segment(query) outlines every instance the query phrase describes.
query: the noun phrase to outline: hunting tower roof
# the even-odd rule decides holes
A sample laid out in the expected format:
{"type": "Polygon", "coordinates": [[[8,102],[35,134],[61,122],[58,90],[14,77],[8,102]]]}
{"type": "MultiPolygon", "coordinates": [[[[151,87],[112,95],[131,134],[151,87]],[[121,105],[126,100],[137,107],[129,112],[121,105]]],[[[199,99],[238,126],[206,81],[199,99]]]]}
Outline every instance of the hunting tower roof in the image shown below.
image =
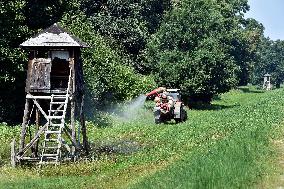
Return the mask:
{"type": "Polygon", "coordinates": [[[33,47],[82,47],[80,48],[88,47],[88,45],[80,40],[80,39],[72,35],[66,30],[59,25],[59,24],[56,23],[51,26],[34,36],[21,44],[20,43],[20,47],[28,47],[26,48],[33,47]]]}

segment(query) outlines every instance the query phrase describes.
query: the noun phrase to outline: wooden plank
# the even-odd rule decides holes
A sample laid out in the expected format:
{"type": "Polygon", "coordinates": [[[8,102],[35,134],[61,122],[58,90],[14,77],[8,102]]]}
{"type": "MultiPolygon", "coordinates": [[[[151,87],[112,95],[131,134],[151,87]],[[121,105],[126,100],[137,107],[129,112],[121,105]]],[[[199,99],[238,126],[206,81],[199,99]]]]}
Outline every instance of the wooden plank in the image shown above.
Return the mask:
{"type": "Polygon", "coordinates": [[[72,141],[76,141],[76,136],[75,121],[75,104],[74,99],[75,101],[74,97],[71,101],[71,133],[72,141]]]}
{"type": "MultiPolygon", "coordinates": [[[[36,109],[36,128],[35,133],[37,133],[40,127],[40,113],[39,109],[36,109]]],[[[38,155],[38,149],[39,141],[37,140],[33,146],[34,150],[34,152],[33,157],[37,157],[38,155]]]]}
{"type": "Polygon", "coordinates": [[[51,63],[51,59],[34,59],[34,62],[32,67],[32,71],[30,77],[30,90],[39,89],[43,90],[50,89],[50,81],[51,63]]]}
{"type": "MultiPolygon", "coordinates": [[[[69,83],[71,88],[71,90],[70,88],[72,98],[71,99],[71,129],[71,133],[72,141],[76,141],[76,137],[75,122],[75,117],[76,103],[75,86],[76,88],[75,83],[75,73],[74,56],[74,51],[73,49],[72,59],[71,57],[70,66],[70,77],[71,75],[70,82],[72,83],[69,83]]],[[[74,155],[73,153],[72,155],[74,155]]]]}
{"type": "Polygon", "coordinates": [[[22,157],[21,160],[23,160],[26,161],[24,160],[29,161],[39,161],[40,159],[40,157],[22,157]]]}
{"type": "Polygon", "coordinates": [[[47,64],[51,63],[51,58],[35,58],[34,60],[35,62],[39,62],[47,64]]]}
{"type": "Polygon", "coordinates": [[[35,144],[35,143],[39,138],[40,136],[44,131],[46,129],[48,125],[48,123],[47,123],[42,127],[40,128],[34,137],[30,142],[30,143],[25,146],[25,148],[21,149],[20,150],[17,154],[18,157],[16,158],[21,159],[25,153],[31,146],[35,144]]]}
{"type": "Polygon", "coordinates": [[[39,104],[36,99],[32,100],[34,101],[34,103],[43,115],[46,119],[48,122],[49,120],[49,118],[48,117],[39,104]]]}
{"type": "Polygon", "coordinates": [[[72,58],[71,65],[72,71],[71,69],[72,83],[72,91],[71,89],[73,96],[76,92],[76,76],[75,63],[74,58],[72,58]]]}
{"type": "Polygon", "coordinates": [[[71,135],[72,131],[67,127],[64,127],[64,131],[67,135],[70,140],[71,140],[73,147],[74,145],[77,150],[81,150],[82,148],[82,146],[81,145],[77,143],[77,141],[73,139],[71,135]]]}
{"type": "Polygon", "coordinates": [[[61,140],[62,143],[69,153],[71,153],[71,149],[67,143],[62,137],[61,140]]]}
{"type": "Polygon", "coordinates": [[[87,131],[85,123],[84,110],[84,96],[83,94],[81,98],[80,117],[80,121],[82,133],[83,139],[83,148],[85,151],[86,155],[90,154],[89,153],[89,147],[87,135],[87,131]]]}
{"type": "Polygon", "coordinates": [[[19,149],[20,151],[23,150],[25,143],[26,132],[26,128],[28,121],[29,108],[30,104],[30,100],[28,99],[26,99],[25,106],[24,114],[23,119],[23,121],[21,130],[20,145],[19,149]]]}
{"type": "Polygon", "coordinates": [[[27,94],[26,97],[28,99],[36,99],[49,100],[51,99],[51,96],[36,96],[29,94],[27,94]]]}
{"type": "Polygon", "coordinates": [[[50,61],[50,63],[47,67],[46,65],[46,69],[45,72],[46,70],[45,78],[46,79],[44,79],[46,84],[48,87],[46,88],[51,89],[51,81],[50,77],[52,64],[50,61]]]}
{"type": "Polygon", "coordinates": [[[10,144],[11,146],[11,166],[14,167],[16,166],[15,149],[15,145],[16,143],[14,138],[10,144]]]}
{"type": "Polygon", "coordinates": [[[28,61],[28,68],[27,73],[26,86],[25,91],[28,92],[30,91],[30,86],[31,82],[32,70],[34,61],[35,60],[31,59],[28,61]]]}
{"type": "Polygon", "coordinates": [[[51,99],[51,96],[36,96],[29,94],[27,94],[26,97],[28,99],[47,99],[47,100],[51,99]]]}

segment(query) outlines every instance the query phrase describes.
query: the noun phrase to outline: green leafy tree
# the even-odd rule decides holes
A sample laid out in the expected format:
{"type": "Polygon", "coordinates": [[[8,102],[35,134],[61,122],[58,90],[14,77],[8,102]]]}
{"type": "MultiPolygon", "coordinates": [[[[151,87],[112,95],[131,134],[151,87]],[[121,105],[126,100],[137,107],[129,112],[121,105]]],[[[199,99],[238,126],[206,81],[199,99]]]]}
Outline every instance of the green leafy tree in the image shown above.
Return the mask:
{"type": "Polygon", "coordinates": [[[264,27],[254,19],[244,19],[244,13],[249,10],[249,6],[247,0],[233,0],[229,1],[225,0],[217,0],[218,6],[217,10],[221,13],[222,17],[223,27],[227,31],[222,33],[223,37],[222,42],[228,44],[229,53],[233,57],[238,68],[237,75],[238,81],[238,85],[247,85],[247,83],[251,81],[251,76],[253,71],[253,67],[258,58],[256,54],[257,50],[257,46],[260,44],[260,40],[263,34],[264,27]]]}
{"type": "Polygon", "coordinates": [[[65,6],[64,1],[46,1],[20,0],[4,0],[0,2],[0,84],[0,122],[4,121],[9,122],[20,122],[22,117],[25,94],[24,90],[26,73],[27,59],[26,52],[19,49],[19,45],[38,31],[38,30],[46,27],[61,19],[62,14],[70,6],[65,6]]]}
{"type": "Polygon", "coordinates": [[[280,87],[280,85],[284,80],[284,57],[283,59],[284,53],[284,41],[280,40],[273,41],[268,38],[262,38],[262,43],[259,49],[259,53],[260,57],[258,64],[255,66],[255,70],[254,75],[255,76],[254,81],[255,84],[259,84],[263,82],[263,78],[264,74],[268,73],[272,75],[272,82],[276,87],[280,87]]]}
{"type": "Polygon", "coordinates": [[[176,5],[174,9],[166,15],[165,19],[158,32],[154,34],[152,39],[148,45],[148,49],[145,53],[147,62],[145,62],[145,66],[155,74],[157,83],[169,87],[179,87],[195,101],[200,100],[204,102],[210,102],[214,94],[224,93],[236,85],[237,81],[236,73],[237,67],[234,57],[230,53],[231,47],[229,41],[226,37],[231,30],[225,24],[226,19],[219,10],[219,6],[215,1],[201,0],[194,0],[192,1],[183,1],[176,5]]]}
{"type": "Polygon", "coordinates": [[[97,1],[89,0],[82,0],[81,8],[91,21],[94,28],[97,31],[102,35],[110,39],[109,42],[113,43],[124,51],[125,55],[132,59],[128,63],[141,73],[145,73],[144,67],[140,65],[141,60],[139,55],[145,47],[145,46],[150,35],[156,32],[159,27],[164,15],[165,11],[169,10],[171,6],[171,0],[144,0],[140,1],[134,0],[95,0],[97,1]]]}
{"type": "Polygon", "coordinates": [[[105,102],[121,101],[129,99],[147,91],[147,87],[155,84],[151,77],[146,77],[140,74],[136,74],[134,69],[125,63],[129,61],[127,56],[123,56],[119,49],[111,46],[105,38],[98,33],[94,31],[92,25],[83,13],[77,12],[74,14],[66,14],[62,22],[71,32],[89,44],[90,48],[87,48],[82,51],[83,65],[84,74],[87,88],[91,95],[94,101],[105,102]]]}
{"type": "Polygon", "coordinates": [[[238,81],[238,85],[244,86],[245,85],[252,81],[252,78],[254,66],[258,61],[259,57],[257,53],[258,48],[261,43],[261,39],[263,35],[264,27],[254,19],[247,19],[242,21],[242,27],[235,31],[233,36],[234,36],[231,40],[231,49],[230,53],[234,58],[239,70],[237,73],[238,81]]]}
{"type": "Polygon", "coordinates": [[[25,5],[25,1],[21,0],[18,1],[14,0],[11,1],[5,0],[0,2],[0,67],[0,122],[4,121],[7,122],[19,121],[21,118],[22,108],[24,101],[21,97],[25,98],[24,97],[24,86],[25,78],[24,65],[25,56],[23,52],[17,47],[23,39],[30,34],[29,30],[25,24],[25,18],[22,11],[25,5]]]}
{"type": "Polygon", "coordinates": [[[243,13],[247,11],[249,7],[246,0],[239,1],[235,0],[231,1],[221,0],[185,0],[176,2],[174,9],[165,16],[164,21],[158,31],[152,37],[144,53],[145,57],[143,64],[146,70],[155,73],[157,82],[161,85],[172,87],[179,87],[194,100],[200,100],[206,102],[210,102],[214,94],[222,93],[227,91],[238,84],[245,85],[249,82],[254,64],[257,60],[256,50],[263,32],[263,28],[261,24],[252,19],[245,20],[243,13]]]}
{"type": "Polygon", "coordinates": [[[36,0],[25,0],[26,2],[24,7],[23,10],[25,17],[25,21],[27,25],[30,29],[35,29],[35,30],[49,27],[51,25],[56,22],[57,22],[62,18],[63,14],[69,10],[70,8],[71,1],[63,0],[46,0],[42,1],[36,0]]]}

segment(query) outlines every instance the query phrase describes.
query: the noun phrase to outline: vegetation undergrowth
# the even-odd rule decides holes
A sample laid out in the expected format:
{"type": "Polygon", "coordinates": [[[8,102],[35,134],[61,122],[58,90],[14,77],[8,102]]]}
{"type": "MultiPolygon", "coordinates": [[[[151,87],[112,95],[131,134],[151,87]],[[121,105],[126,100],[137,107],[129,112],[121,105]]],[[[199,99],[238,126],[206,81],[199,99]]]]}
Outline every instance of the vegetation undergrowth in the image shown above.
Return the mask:
{"type": "MultiPolygon", "coordinates": [[[[135,119],[125,120],[113,115],[107,115],[112,124],[104,127],[88,122],[88,133],[92,148],[90,156],[85,160],[71,164],[63,164],[57,167],[51,166],[44,167],[40,169],[36,166],[10,168],[8,164],[9,152],[8,142],[1,149],[0,184],[0,188],[134,188],[255,188],[260,181],[273,171],[272,161],[277,157],[271,145],[270,140],[278,137],[283,117],[284,104],[283,89],[265,92],[243,88],[238,90],[233,90],[223,95],[206,109],[198,110],[188,110],[189,118],[187,122],[178,124],[172,123],[156,125],[153,122],[152,112],[147,108],[142,109],[137,115],[135,119]]],[[[0,133],[1,141],[8,141],[13,137],[19,135],[18,131],[14,132],[15,128],[10,128],[6,131],[13,134],[8,135],[0,133]]]]}

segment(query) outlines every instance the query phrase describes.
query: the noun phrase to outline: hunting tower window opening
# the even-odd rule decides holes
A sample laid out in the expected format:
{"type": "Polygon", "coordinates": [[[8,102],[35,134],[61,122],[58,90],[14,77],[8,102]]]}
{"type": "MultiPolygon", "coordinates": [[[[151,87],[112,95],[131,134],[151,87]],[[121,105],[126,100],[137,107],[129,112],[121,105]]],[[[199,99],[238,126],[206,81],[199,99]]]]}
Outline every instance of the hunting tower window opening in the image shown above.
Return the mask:
{"type": "Polygon", "coordinates": [[[31,58],[29,65],[29,70],[28,74],[27,91],[34,92],[44,92],[53,91],[64,92],[68,87],[68,81],[70,73],[70,56],[71,58],[70,52],[64,49],[54,50],[44,50],[40,50],[34,51],[30,54],[35,58],[31,58]]]}
{"type": "Polygon", "coordinates": [[[66,89],[68,86],[69,69],[69,63],[68,58],[69,60],[69,55],[68,51],[62,51],[62,53],[61,53],[58,51],[54,51],[55,53],[52,52],[51,54],[52,58],[52,63],[50,77],[51,81],[51,90],[60,89],[66,89]]]}

